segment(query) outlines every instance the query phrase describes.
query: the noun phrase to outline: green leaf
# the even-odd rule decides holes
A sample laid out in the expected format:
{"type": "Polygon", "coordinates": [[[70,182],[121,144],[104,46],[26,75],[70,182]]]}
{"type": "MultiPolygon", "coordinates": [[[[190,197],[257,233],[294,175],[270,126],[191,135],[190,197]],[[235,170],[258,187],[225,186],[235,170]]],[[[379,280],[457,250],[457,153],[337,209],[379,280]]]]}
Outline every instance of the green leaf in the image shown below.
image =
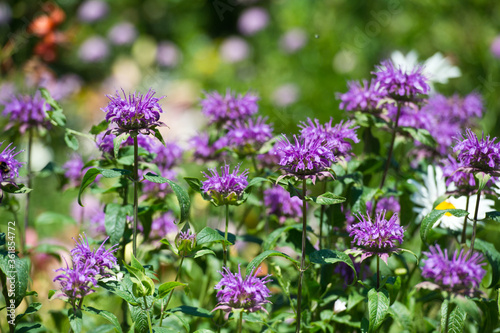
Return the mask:
{"type": "Polygon", "coordinates": [[[203,308],[199,308],[190,306],[183,305],[169,310],[168,311],[173,313],[177,312],[181,312],[192,316],[199,317],[208,318],[212,318],[213,314],[209,311],[203,308]]]}
{"type": "Polygon", "coordinates": [[[294,224],[296,225],[291,225],[279,228],[270,233],[265,239],[262,245],[263,250],[270,250],[274,249],[278,240],[291,229],[298,229],[299,224],[294,224]]]}
{"type": "Polygon", "coordinates": [[[341,251],[335,250],[325,249],[321,249],[323,250],[316,251],[310,254],[309,258],[312,263],[324,265],[325,264],[334,264],[340,262],[342,262],[346,264],[353,270],[354,274],[354,279],[349,283],[353,283],[357,281],[357,273],[352,261],[350,257],[345,253],[341,251]]]}
{"type": "Polygon", "coordinates": [[[54,212],[46,211],[37,216],[35,222],[35,227],[55,227],[53,226],[59,227],[70,224],[76,224],[76,222],[70,217],[64,214],[54,212]]]}
{"type": "Polygon", "coordinates": [[[312,197],[306,196],[306,201],[311,201],[317,203],[315,204],[324,205],[329,205],[338,204],[346,201],[346,198],[334,194],[330,192],[327,192],[317,197],[312,197]]]}
{"type": "Polygon", "coordinates": [[[99,310],[92,307],[90,307],[84,306],[84,310],[91,313],[95,314],[104,318],[113,324],[115,330],[121,333],[122,331],[120,324],[117,318],[113,313],[103,310],[99,310]]]}
{"type": "Polygon", "coordinates": [[[71,329],[72,329],[74,333],[80,333],[83,327],[82,313],[81,310],[76,310],[76,312],[73,311],[73,309],[69,309],[68,312],[68,318],[70,322],[71,329]]]}
{"type": "Polygon", "coordinates": [[[248,182],[247,189],[252,187],[256,185],[258,185],[264,182],[268,182],[272,183],[272,181],[266,178],[260,177],[255,177],[248,182]]]}
{"type": "Polygon", "coordinates": [[[389,295],[390,304],[392,304],[396,299],[399,292],[401,288],[401,279],[399,276],[395,277],[396,276],[392,276],[387,279],[387,280],[383,286],[387,291],[388,291],[389,295]]]}
{"type": "Polygon", "coordinates": [[[450,313],[448,327],[448,333],[462,333],[465,325],[466,316],[467,316],[466,312],[463,310],[458,306],[450,313]]]}
{"type": "Polygon", "coordinates": [[[81,196],[86,187],[93,183],[98,174],[100,174],[100,170],[96,168],[92,168],[88,170],[87,171],[84,176],[81,183],[78,196],[78,204],[83,207],[83,205],[81,201],[81,196]]]}
{"type": "Polygon", "coordinates": [[[63,127],[66,125],[66,118],[60,105],[56,100],[54,100],[46,88],[39,88],[40,91],[43,99],[51,106],[51,109],[47,111],[47,114],[49,119],[54,126],[58,126],[63,127]]]}
{"type": "Polygon", "coordinates": [[[160,285],[158,289],[158,296],[155,298],[160,299],[161,299],[165,297],[169,294],[170,291],[179,286],[186,286],[186,284],[184,283],[173,281],[171,282],[167,282],[160,285]]]}
{"type": "Polygon", "coordinates": [[[278,251],[272,250],[267,250],[262,253],[256,257],[248,264],[247,268],[247,272],[250,272],[255,269],[266,259],[272,256],[277,256],[285,258],[292,262],[293,264],[297,265],[298,261],[283,253],[278,251]]]}
{"type": "Polygon", "coordinates": [[[103,177],[108,178],[116,178],[118,177],[131,175],[131,171],[130,170],[120,169],[115,168],[111,169],[97,168],[100,172],[103,177]]]}
{"type": "Polygon", "coordinates": [[[486,219],[492,221],[496,222],[500,222],[500,212],[498,211],[491,211],[486,213],[486,219]]]}
{"type": "Polygon", "coordinates": [[[196,244],[198,245],[202,245],[215,242],[216,243],[221,243],[226,242],[226,245],[232,245],[234,244],[229,241],[225,241],[225,239],[218,231],[208,227],[206,227],[200,231],[196,236],[196,244]]]}
{"type": "Polygon", "coordinates": [[[122,290],[118,288],[120,287],[116,285],[111,283],[99,283],[99,287],[100,286],[123,299],[124,300],[132,306],[136,306],[139,305],[139,304],[136,299],[129,290],[122,290]]]}
{"type": "Polygon", "coordinates": [[[441,217],[447,213],[451,214],[457,217],[463,217],[469,214],[467,211],[460,209],[448,209],[444,210],[434,210],[429,213],[424,219],[421,224],[420,231],[420,236],[423,242],[427,243],[428,234],[432,229],[434,225],[441,217]]]}
{"type": "Polygon", "coordinates": [[[71,149],[75,151],[78,150],[79,146],[79,143],[77,138],[71,133],[67,131],[65,133],[64,139],[67,146],[71,149]]]}
{"type": "Polygon", "coordinates": [[[204,256],[210,254],[215,256],[215,252],[209,249],[202,249],[197,251],[196,251],[193,258],[196,258],[204,256]]]}
{"type": "Polygon", "coordinates": [[[476,323],[478,325],[480,325],[482,316],[479,308],[475,302],[471,299],[467,298],[463,296],[456,296],[451,299],[451,302],[455,304],[468,314],[476,323]]]}
{"type": "Polygon", "coordinates": [[[491,281],[488,287],[489,288],[496,286],[500,278],[500,252],[497,251],[494,245],[488,242],[482,240],[476,237],[474,248],[484,254],[489,262],[492,268],[492,276],[491,281]]]}
{"type": "Polygon", "coordinates": [[[7,278],[7,282],[9,285],[7,292],[8,297],[15,299],[15,303],[16,309],[22,301],[25,296],[30,276],[29,273],[29,268],[30,264],[29,259],[25,258],[22,259],[17,256],[17,254],[12,254],[5,251],[2,251],[0,255],[0,268],[3,272],[7,278]],[[9,283],[14,282],[14,287],[12,290],[9,283]]]}
{"type": "Polygon", "coordinates": [[[131,136],[127,133],[124,133],[124,134],[117,136],[114,138],[113,139],[113,148],[114,156],[118,156],[118,153],[122,142],[128,139],[131,136]]]}
{"type": "Polygon", "coordinates": [[[165,142],[163,137],[157,128],[154,128],[154,136],[161,142],[163,146],[165,146],[165,142]]]}
{"type": "Polygon", "coordinates": [[[100,124],[94,125],[92,126],[89,132],[89,133],[93,135],[97,135],[107,129],[109,124],[108,121],[104,120],[99,123],[100,124]]]}
{"type": "Polygon", "coordinates": [[[189,215],[190,201],[188,193],[181,187],[174,182],[170,180],[152,173],[148,173],[143,177],[147,180],[157,183],[168,183],[174,192],[177,198],[179,204],[180,210],[180,219],[179,223],[186,221],[189,215]]]}
{"type": "Polygon", "coordinates": [[[406,306],[396,300],[391,306],[389,310],[390,315],[397,321],[404,331],[411,332],[415,332],[414,325],[414,321],[412,313],[408,310],[406,306]]]}
{"type": "Polygon", "coordinates": [[[16,323],[20,321],[20,319],[27,315],[29,315],[37,312],[42,306],[42,304],[37,302],[32,302],[34,303],[31,303],[25,311],[25,312],[16,316],[15,321],[16,323]]]}
{"type": "Polygon", "coordinates": [[[373,287],[368,293],[368,300],[369,322],[369,332],[376,332],[383,322],[388,314],[389,304],[389,300],[386,294],[382,291],[376,291],[373,287]]]}
{"type": "Polygon", "coordinates": [[[497,301],[493,299],[488,300],[479,300],[475,302],[480,308],[484,318],[483,323],[484,323],[479,330],[481,332],[492,332],[498,327],[499,317],[499,311],[497,301]]]}
{"type": "Polygon", "coordinates": [[[408,133],[414,140],[418,141],[427,146],[431,147],[435,147],[437,143],[436,142],[432,135],[430,134],[428,130],[424,129],[409,127],[400,127],[399,129],[404,132],[408,133]]]}
{"type": "Polygon", "coordinates": [[[184,177],[185,182],[186,181],[190,188],[192,188],[195,192],[200,193],[201,193],[202,182],[197,178],[191,177],[184,177]]]}
{"type": "Polygon", "coordinates": [[[148,312],[144,310],[139,307],[129,306],[131,316],[132,320],[134,323],[134,332],[139,333],[149,333],[148,318],[148,312]]]}
{"type": "Polygon", "coordinates": [[[33,190],[32,189],[27,187],[23,184],[18,184],[14,185],[9,183],[8,184],[1,186],[1,190],[2,190],[7,193],[18,194],[22,194],[29,193],[33,190]]]}
{"type": "Polygon", "coordinates": [[[488,181],[489,181],[491,177],[492,176],[488,174],[483,172],[479,172],[474,174],[475,177],[478,182],[478,190],[481,191],[484,189],[488,181]]]}
{"type": "Polygon", "coordinates": [[[124,234],[126,225],[127,215],[131,215],[132,205],[123,206],[115,203],[112,203],[105,206],[105,227],[107,235],[110,237],[110,243],[114,245],[119,243],[124,234]]]}

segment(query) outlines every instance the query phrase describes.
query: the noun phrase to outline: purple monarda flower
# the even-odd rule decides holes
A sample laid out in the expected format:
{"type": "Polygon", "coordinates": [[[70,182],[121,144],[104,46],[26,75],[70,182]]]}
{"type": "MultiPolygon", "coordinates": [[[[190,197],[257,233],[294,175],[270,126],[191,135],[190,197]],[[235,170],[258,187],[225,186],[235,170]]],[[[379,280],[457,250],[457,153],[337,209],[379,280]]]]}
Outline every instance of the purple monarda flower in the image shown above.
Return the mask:
{"type": "Polygon", "coordinates": [[[230,170],[230,165],[226,164],[221,168],[221,175],[219,175],[216,169],[209,169],[210,175],[204,172],[203,173],[207,179],[207,180],[202,183],[202,191],[211,197],[217,205],[226,204],[237,204],[237,201],[240,200],[243,193],[248,184],[247,176],[248,174],[248,168],[239,175],[238,174],[240,165],[237,165],[231,173],[230,170]]]}
{"type": "Polygon", "coordinates": [[[373,79],[369,85],[367,80],[363,80],[362,83],[355,81],[348,82],[348,86],[349,90],[343,94],[337,94],[337,98],[341,100],[339,108],[348,111],[366,111],[368,112],[377,110],[379,101],[386,95],[380,88],[380,86],[373,79]]]}
{"type": "Polygon", "coordinates": [[[276,154],[281,157],[279,164],[286,173],[286,176],[294,176],[301,179],[311,178],[314,183],[318,175],[331,177],[331,173],[326,170],[331,166],[331,163],[336,161],[336,157],[333,152],[334,147],[332,143],[321,138],[298,138],[294,134],[294,143],[291,143],[286,136],[283,136],[282,143],[278,145],[276,154]]]}
{"type": "Polygon", "coordinates": [[[145,134],[151,132],[152,128],[163,124],[159,122],[160,114],[163,112],[161,107],[158,102],[161,98],[154,97],[155,91],[150,88],[146,95],[139,93],[129,94],[128,99],[123,89],[123,98],[117,90],[116,95],[106,95],[111,100],[106,107],[102,109],[106,114],[106,120],[117,125],[121,132],[141,132],[145,134]]]}
{"type": "Polygon", "coordinates": [[[167,211],[160,216],[154,219],[151,225],[151,229],[150,236],[152,238],[165,238],[169,234],[173,233],[177,233],[178,229],[177,225],[175,223],[175,217],[171,211],[167,211]]]}
{"type": "Polygon", "coordinates": [[[111,42],[116,45],[127,45],[132,43],[136,39],[137,35],[137,31],[134,25],[128,22],[122,22],[112,27],[108,34],[108,37],[111,42]]]}
{"type": "Polygon", "coordinates": [[[256,96],[248,93],[244,95],[237,95],[228,90],[225,96],[223,96],[217,92],[206,93],[206,97],[201,101],[202,109],[202,113],[209,119],[210,123],[217,123],[222,124],[228,121],[243,120],[247,119],[254,114],[258,112],[258,106],[257,101],[260,99],[256,96]]]}
{"type": "MultiPolygon", "coordinates": [[[[24,150],[19,151],[14,153],[16,147],[9,148],[13,143],[9,143],[0,154],[0,182],[9,181],[13,181],[14,177],[19,177],[19,168],[22,167],[22,163],[13,158],[20,153],[24,151],[24,150]]],[[[0,142],[0,148],[3,144],[3,142],[0,142]]]]}
{"type": "Polygon", "coordinates": [[[15,126],[19,126],[19,131],[23,134],[28,130],[34,128],[40,128],[50,126],[50,122],[47,118],[47,113],[50,109],[50,107],[41,96],[42,95],[38,92],[32,96],[28,95],[20,95],[14,96],[8,101],[3,101],[2,103],[5,107],[2,114],[3,115],[9,118],[9,122],[5,129],[6,130],[15,126]]]}
{"type": "Polygon", "coordinates": [[[390,253],[399,250],[395,248],[397,240],[400,244],[403,242],[404,230],[398,223],[398,216],[395,212],[390,219],[386,219],[385,216],[386,212],[383,210],[376,214],[375,221],[372,221],[370,216],[365,217],[364,215],[357,216],[359,222],[351,226],[348,231],[350,237],[353,237],[352,244],[361,247],[363,252],[361,259],[361,261],[373,255],[377,255],[386,263],[390,253]]]}
{"type": "Polygon", "coordinates": [[[91,249],[87,239],[85,235],[84,236],[80,235],[79,238],[79,242],[77,242],[75,248],[71,250],[71,254],[73,257],[73,263],[82,262],[89,262],[94,265],[100,276],[105,278],[111,276],[110,271],[117,265],[116,259],[113,254],[118,248],[118,244],[113,245],[110,249],[106,250],[104,244],[109,237],[107,237],[98,249],[91,249]]]}
{"type": "Polygon", "coordinates": [[[183,149],[175,142],[166,142],[165,145],[156,143],[153,147],[151,151],[156,155],[153,161],[160,169],[170,169],[181,162],[183,153],[183,149]]]}
{"type": "Polygon", "coordinates": [[[308,118],[307,123],[303,122],[299,126],[301,129],[301,136],[307,138],[313,139],[317,137],[331,142],[333,147],[333,151],[336,156],[346,156],[352,148],[351,143],[346,139],[348,139],[356,143],[360,142],[355,131],[360,126],[352,127],[355,121],[342,121],[338,124],[332,126],[333,117],[330,121],[324,125],[320,124],[318,119],[314,119],[314,121],[308,118]]]}
{"type": "Polygon", "coordinates": [[[266,123],[267,118],[259,117],[254,121],[252,118],[247,121],[237,120],[232,124],[229,125],[227,134],[214,143],[216,149],[227,147],[236,149],[240,154],[252,154],[259,150],[265,142],[272,138],[272,133],[273,129],[272,125],[266,123]]]}
{"type": "Polygon", "coordinates": [[[212,312],[219,309],[228,313],[235,309],[239,309],[250,312],[255,312],[259,310],[263,310],[267,313],[263,305],[271,302],[266,299],[271,295],[266,283],[270,282],[269,275],[263,278],[256,277],[260,271],[260,267],[256,271],[252,270],[244,279],[241,274],[241,269],[239,265],[238,273],[233,273],[227,268],[223,266],[223,271],[218,272],[223,276],[221,280],[214,288],[218,290],[217,297],[219,302],[212,312]]]}
{"type": "Polygon", "coordinates": [[[459,253],[457,249],[450,260],[447,249],[443,252],[439,245],[429,247],[429,252],[422,252],[428,258],[421,261],[425,264],[422,269],[422,276],[440,286],[444,290],[456,293],[464,294],[468,295],[475,291],[479,286],[486,272],[482,267],[485,263],[481,263],[483,256],[477,252],[473,253],[468,259],[468,251],[466,254],[463,249],[459,253]]]}
{"type": "Polygon", "coordinates": [[[415,67],[410,72],[402,68],[396,68],[394,64],[389,60],[385,60],[378,66],[376,66],[377,71],[371,73],[376,76],[375,83],[379,85],[381,91],[399,99],[403,97],[406,99],[421,94],[426,94],[429,92],[430,88],[427,82],[427,78],[423,74],[423,68],[420,66],[415,67]]]}
{"type": "Polygon", "coordinates": [[[204,162],[214,159],[216,150],[210,142],[210,137],[208,133],[201,133],[189,139],[189,146],[194,149],[193,156],[195,159],[204,162]]]}
{"type": "Polygon", "coordinates": [[[274,187],[265,190],[263,194],[264,194],[264,204],[267,208],[267,213],[274,215],[278,218],[280,223],[284,223],[287,218],[298,220],[302,217],[302,201],[298,196],[290,197],[290,193],[284,189],[280,186],[272,186],[274,187]]]}
{"type": "Polygon", "coordinates": [[[73,154],[67,162],[63,164],[62,168],[64,171],[64,176],[68,179],[70,186],[75,187],[79,186],[81,179],[82,175],[82,171],[84,164],[82,157],[78,154],[73,154]]]}
{"type": "Polygon", "coordinates": [[[109,46],[106,40],[99,36],[92,36],[84,41],[81,45],[78,51],[79,58],[86,63],[94,63],[99,62],[103,60],[108,57],[109,53],[109,46]]]}
{"type": "Polygon", "coordinates": [[[484,132],[480,141],[479,141],[477,136],[473,133],[471,129],[466,129],[466,134],[461,138],[457,138],[457,143],[453,149],[454,152],[458,152],[458,159],[460,167],[475,171],[480,171],[488,173],[496,173],[500,167],[500,143],[496,142],[496,137],[491,140],[489,134],[485,139],[484,132]]]}
{"type": "MultiPolygon", "coordinates": [[[[107,134],[103,133],[99,133],[96,138],[96,144],[97,148],[101,151],[103,155],[107,155],[114,156],[114,146],[113,141],[116,135],[112,133],[107,134]]],[[[142,134],[137,134],[138,148],[142,148],[149,153],[155,153],[155,147],[158,145],[156,141],[149,136],[142,134]]],[[[134,142],[133,137],[129,137],[121,143],[121,147],[133,146],[134,142]]]]}
{"type": "Polygon", "coordinates": [[[185,231],[181,231],[177,236],[175,241],[177,248],[179,252],[183,251],[185,255],[186,254],[192,251],[193,249],[196,245],[196,233],[194,233],[189,229],[185,231]]]}

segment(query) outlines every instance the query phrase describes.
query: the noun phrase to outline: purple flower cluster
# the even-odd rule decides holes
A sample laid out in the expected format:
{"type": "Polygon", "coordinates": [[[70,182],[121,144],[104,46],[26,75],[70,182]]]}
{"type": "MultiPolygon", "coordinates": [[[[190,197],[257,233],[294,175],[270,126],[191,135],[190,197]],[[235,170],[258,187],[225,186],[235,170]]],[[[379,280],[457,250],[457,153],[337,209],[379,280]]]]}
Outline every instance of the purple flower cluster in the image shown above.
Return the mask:
{"type": "Polygon", "coordinates": [[[368,81],[365,80],[361,83],[354,81],[348,82],[348,91],[343,94],[337,94],[337,98],[341,100],[339,108],[348,111],[374,111],[378,109],[378,104],[383,97],[385,97],[385,93],[381,90],[379,85],[373,79],[368,85],[368,81]]]}
{"type": "Polygon", "coordinates": [[[26,95],[21,95],[13,96],[10,100],[1,102],[5,107],[2,114],[4,116],[9,117],[9,122],[5,130],[19,125],[19,131],[23,134],[28,130],[33,128],[35,129],[49,126],[50,122],[47,118],[47,113],[50,109],[50,107],[41,96],[41,95],[38,91],[34,96],[26,95]]]}
{"type": "Polygon", "coordinates": [[[117,249],[118,244],[113,246],[107,250],[104,247],[105,240],[98,249],[91,250],[87,239],[80,235],[79,241],[71,252],[72,258],[72,268],[67,267],[55,270],[64,272],[55,277],[53,281],[59,281],[63,292],[68,298],[74,309],[78,304],[79,309],[82,305],[81,301],[85,296],[93,292],[92,288],[96,286],[99,279],[106,278],[113,276],[111,271],[116,265],[116,259],[113,254],[117,249]]]}
{"type": "MultiPolygon", "coordinates": [[[[116,135],[112,133],[107,134],[105,133],[99,133],[96,138],[96,144],[97,148],[101,151],[103,155],[108,155],[114,158],[114,146],[113,141],[116,135]]],[[[155,153],[155,147],[159,144],[153,139],[149,135],[139,134],[137,135],[138,147],[143,148],[150,153],[155,153]]],[[[121,143],[121,147],[129,146],[133,146],[134,142],[133,137],[129,137],[121,143]]]]}
{"type": "Polygon", "coordinates": [[[210,137],[208,133],[200,133],[190,139],[189,144],[190,148],[194,149],[193,156],[196,160],[198,160],[202,162],[206,162],[212,160],[216,158],[216,153],[215,155],[216,150],[214,146],[210,141],[210,137]]]}
{"type": "Polygon", "coordinates": [[[280,186],[272,186],[274,187],[265,190],[263,194],[264,194],[264,204],[267,208],[267,214],[274,215],[278,218],[280,223],[284,223],[286,219],[290,218],[292,219],[299,220],[302,216],[302,200],[297,197],[290,197],[290,193],[284,189],[280,186]]]}
{"type": "Polygon", "coordinates": [[[389,60],[385,60],[378,66],[376,66],[377,71],[372,72],[376,77],[374,81],[378,84],[382,92],[385,92],[394,97],[399,99],[403,96],[406,100],[420,94],[426,94],[429,92],[430,88],[427,82],[427,78],[423,74],[423,68],[419,66],[415,67],[411,71],[407,71],[402,68],[396,68],[394,64],[389,60]]]}
{"type": "MultiPolygon", "coordinates": [[[[172,169],[182,161],[183,150],[176,142],[168,142],[164,145],[154,141],[150,151],[152,153],[156,155],[152,161],[158,168],[161,176],[170,180],[175,180],[177,176],[177,172],[172,169]]],[[[171,186],[167,183],[160,183],[162,184],[147,181],[143,181],[143,191],[149,195],[159,196],[163,198],[165,194],[169,192],[171,186]]],[[[144,172],[147,173],[149,169],[144,172]]]]}
{"type": "MultiPolygon", "coordinates": [[[[0,182],[9,181],[13,181],[14,177],[19,177],[19,168],[22,167],[22,163],[13,158],[20,153],[24,151],[24,150],[19,151],[14,153],[16,147],[9,148],[13,143],[9,143],[0,154],[0,182]]],[[[0,142],[0,146],[2,146],[4,142],[0,142]]]]}
{"type": "MultiPolygon", "coordinates": [[[[384,197],[379,200],[376,205],[376,211],[382,211],[382,210],[387,212],[398,213],[400,212],[400,204],[396,197],[392,196],[390,197],[384,197]]],[[[373,207],[373,203],[370,201],[366,203],[366,207],[367,211],[371,211],[373,207]]]]}
{"type": "Polygon", "coordinates": [[[171,211],[167,211],[167,212],[156,218],[152,220],[150,236],[152,238],[157,238],[161,239],[166,237],[169,234],[173,233],[177,233],[178,229],[177,225],[175,223],[175,217],[171,211]]]}
{"type": "Polygon", "coordinates": [[[263,310],[267,313],[263,305],[271,302],[266,299],[270,296],[270,292],[266,284],[266,283],[270,282],[269,275],[263,278],[257,278],[260,268],[255,271],[250,272],[245,278],[242,277],[240,265],[237,273],[232,273],[228,268],[224,267],[220,273],[222,277],[221,281],[214,288],[218,290],[217,294],[217,298],[219,302],[212,312],[219,309],[228,313],[235,309],[241,309],[250,312],[255,312],[259,310],[263,310]]]}
{"type": "Polygon", "coordinates": [[[158,102],[161,98],[154,97],[155,91],[151,89],[144,95],[140,93],[129,94],[128,99],[123,89],[123,98],[117,90],[116,95],[106,95],[111,100],[106,107],[102,109],[106,114],[106,120],[117,125],[122,132],[138,132],[149,133],[152,127],[163,125],[159,122],[160,114],[163,112],[161,107],[158,102]]]}
{"type": "Polygon", "coordinates": [[[206,93],[206,97],[201,101],[202,109],[202,113],[208,118],[210,123],[216,123],[223,124],[228,121],[247,119],[258,111],[258,106],[257,101],[260,99],[256,96],[251,94],[241,95],[237,95],[228,90],[225,96],[223,96],[217,92],[206,93]]]}
{"type": "Polygon", "coordinates": [[[444,290],[468,295],[479,287],[479,285],[486,273],[482,266],[483,256],[477,252],[473,253],[468,259],[468,253],[462,249],[459,254],[457,249],[450,260],[447,249],[443,251],[439,245],[429,247],[429,252],[422,252],[428,258],[422,260],[424,264],[422,271],[422,276],[432,281],[440,286],[444,290]]]}
{"type": "Polygon", "coordinates": [[[359,215],[358,218],[359,222],[351,226],[348,231],[350,237],[353,237],[352,244],[355,244],[363,249],[363,254],[360,260],[363,260],[373,255],[377,255],[386,263],[390,253],[398,250],[395,248],[397,240],[400,244],[403,242],[404,230],[398,223],[398,216],[395,212],[390,219],[385,219],[386,211],[380,211],[376,216],[374,221],[372,221],[370,216],[359,215]]]}
{"type": "Polygon", "coordinates": [[[356,131],[360,126],[353,127],[355,121],[342,121],[338,124],[332,125],[333,118],[330,118],[329,122],[322,125],[317,118],[314,121],[308,118],[306,123],[302,122],[298,125],[301,129],[301,137],[312,139],[319,138],[331,142],[335,156],[344,156],[348,155],[352,148],[352,146],[348,139],[355,143],[359,143],[356,131]]]}
{"type": "Polygon", "coordinates": [[[63,164],[62,168],[64,171],[64,175],[67,179],[70,187],[76,187],[80,186],[80,184],[83,172],[84,163],[82,157],[78,154],[73,154],[67,162],[63,164]]]}
{"type": "Polygon", "coordinates": [[[216,169],[209,169],[210,175],[204,172],[203,173],[207,180],[202,183],[202,191],[211,197],[217,205],[226,204],[235,204],[240,198],[248,184],[247,176],[248,174],[248,170],[243,171],[239,176],[238,174],[240,165],[237,165],[231,173],[230,170],[230,165],[226,164],[221,168],[221,174],[219,175],[216,169]]]}
{"type": "Polygon", "coordinates": [[[215,149],[221,149],[227,147],[236,149],[238,152],[243,154],[248,153],[253,153],[261,147],[267,141],[272,138],[272,132],[273,130],[272,125],[266,124],[266,118],[258,117],[255,121],[252,119],[248,119],[247,121],[237,120],[227,126],[228,131],[226,135],[222,137],[214,143],[215,149]]]}
{"type": "Polygon", "coordinates": [[[311,178],[314,183],[317,176],[332,176],[327,170],[336,159],[336,157],[333,152],[334,147],[331,141],[327,141],[320,138],[298,137],[294,134],[294,143],[291,143],[286,136],[283,136],[282,143],[278,146],[277,151],[281,158],[279,164],[286,173],[287,176],[294,176],[302,179],[311,178]]]}
{"type": "Polygon", "coordinates": [[[489,134],[485,139],[484,132],[480,141],[471,129],[466,129],[466,134],[461,138],[457,138],[457,144],[453,147],[454,152],[458,152],[459,167],[474,171],[480,171],[493,174],[498,172],[500,168],[500,143],[496,142],[496,137],[491,140],[489,134]]]}
{"type": "Polygon", "coordinates": [[[190,228],[186,231],[181,231],[177,236],[175,241],[176,243],[177,248],[179,252],[183,251],[185,255],[192,251],[196,244],[196,233],[193,233],[190,228]]]}

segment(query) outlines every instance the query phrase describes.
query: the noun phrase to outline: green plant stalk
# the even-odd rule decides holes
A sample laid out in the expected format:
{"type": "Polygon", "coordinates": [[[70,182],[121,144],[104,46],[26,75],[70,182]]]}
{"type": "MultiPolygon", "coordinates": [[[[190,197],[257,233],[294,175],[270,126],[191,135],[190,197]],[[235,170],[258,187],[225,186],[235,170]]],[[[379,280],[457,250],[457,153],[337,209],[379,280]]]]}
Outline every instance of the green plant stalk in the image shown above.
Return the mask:
{"type": "MultiPolygon", "coordinates": [[[[33,130],[30,128],[28,131],[28,135],[27,158],[27,187],[31,189],[32,187],[32,164],[31,157],[32,153],[33,135],[33,130]]],[[[26,235],[27,229],[29,225],[30,215],[30,193],[26,193],[26,209],[24,221],[24,229],[21,234],[22,240],[21,239],[23,254],[26,250],[26,235]]]]}
{"type": "Polygon", "coordinates": [[[137,255],[137,234],[138,212],[138,175],[138,146],[137,133],[134,137],[134,214],[133,237],[133,253],[136,258],[137,255]]]}
{"type": "Polygon", "coordinates": [[[301,264],[299,272],[298,290],[297,301],[296,326],[296,333],[300,333],[301,323],[301,306],[302,290],[303,276],[305,269],[305,254],[306,240],[307,220],[306,197],[305,199],[306,193],[306,179],[303,179],[302,184],[302,198],[303,202],[302,213],[303,217],[302,219],[303,223],[302,228],[302,236],[301,259],[301,264]]]}
{"type": "MultiPolygon", "coordinates": [[[[326,207],[327,206],[321,205],[320,211],[320,215],[319,234],[319,248],[322,249],[323,237],[323,221],[325,213],[326,207]]],[[[324,182],[323,185],[323,193],[327,192],[326,191],[326,182],[324,182]]]]}
{"type": "Polygon", "coordinates": [[[223,266],[226,267],[227,267],[227,260],[228,255],[227,246],[226,242],[228,241],[228,234],[229,214],[229,206],[227,203],[225,206],[225,217],[226,215],[225,224],[225,240],[223,244],[223,266]]]}
{"type": "MultiPolygon", "coordinates": [[[[461,244],[465,244],[466,240],[466,234],[467,220],[468,216],[466,215],[464,218],[463,227],[461,237],[461,244]]],[[[466,204],[465,210],[468,211],[469,207],[469,205],[470,195],[467,195],[466,204]]]]}
{"type": "Polygon", "coordinates": [[[376,256],[377,268],[377,281],[376,286],[377,292],[380,287],[380,258],[377,254],[376,256]]]}
{"type": "MultiPolygon", "coordinates": [[[[401,110],[401,103],[397,102],[398,106],[396,118],[393,128],[393,133],[390,146],[389,148],[387,161],[385,167],[381,182],[379,188],[380,189],[382,189],[385,183],[393,152],[396,135],[400,116],[401,110]]],[[[373,204],[373,205],[375,211],[376,204],[376,200],[373,204]]]]}
{"type": "MultiPolygon", "coordinates": [[[[170,292],[169,296],[165,305],[164,307],[163,303],[163,299],[162,302],[161,310],[160,325],[158,326],[162,327],[162,322],[164,318],[164,313],[165,315],[164,309],[168,308],[168,305],[172,297],[174,289],[173,288],[170,292]]],[[[181,259],[177,273],[174,281],[177,282],[180,275],[181,270],[184,259],[185,257],[183,256],[185,255],[181,256],[181,259]]]]}
{"type": "Polygon", "coordinates": [[[449,319],[451,311],[450,310],[451,306],[450,301],[450,296],[449,294],[446,301],[447,303],[447,309],[445,325],[444,333],[448,333],[449,329],[449,319]]]}
{"type": "Polygon", "coordinates": [[[243,312],[241,311],[239,316],[238,325],[238,332],[241,333],[242,333],[242,316],[243,312]]]}
{"type": "Polygon", "coordinates": [[[146,296],[143,296],[143,298],[145,305],[145,310],[147,313],[148,324],[149,330],[150,333],[153,333],[152,325],[150,315],[150,311],[147,305],[147,301],[146,296]]]}
{"type": "Polygon", "coordinates": [[[474,246],[476,235],[477,224],[478,214],[480,199],[481,190],[479,189],[478,188],[476,203],[475,211],[474,216],[473,228],[471,240],[471,244],[469,254],[469,259],[474,250],[474,246]]]}

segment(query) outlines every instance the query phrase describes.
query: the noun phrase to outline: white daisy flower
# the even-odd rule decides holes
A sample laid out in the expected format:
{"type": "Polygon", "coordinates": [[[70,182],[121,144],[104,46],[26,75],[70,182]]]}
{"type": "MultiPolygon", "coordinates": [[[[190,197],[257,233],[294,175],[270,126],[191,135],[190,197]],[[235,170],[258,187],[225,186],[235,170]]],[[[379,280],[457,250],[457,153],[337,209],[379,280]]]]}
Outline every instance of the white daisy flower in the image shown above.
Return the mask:
{"type": "MultiPolygon", "coordinates": [[[[434,90],[433,83],[439,83],[446,84],[450,78],[461,77],[461,72],[459,68],[451,64],[450,60],[438,52],[424,62],[423,74],[428,78],[429,83],[432,93],[434,90]]],[[[418,56],[416,52],[412,50],[407,55],[403,55],[400,51],[396,51],[391,54],[391,59],[394,64],[407,71],[412,69],[419,64],[418,60],[418,56]]]]}
{"type": "MultiPolygon", "coordinates": [[[[423,185],[412,179],[407,182],[416,187],[416,191],[411,195],[410,199],[415,205],[413,210],[418,214],[417,223],[420,223],[426,215],[430,213],[433,209],[466,209],[467,196],[462,196],[457,198],[453,197],[448,198],[438,204],[433,208],[437,200],[441,200],[446,193],[446,185],[442,170],[440,167],[435,168],[429,164],[427,174],[422,175],[423,185]]],[[[442,228],[457,231],[463,228],[464,217],[456,217],[451,214],[446,213],[435,223],[433,227],[439,226],[442,228]]],[[[494,201],[481,196],[478,211],[478,219],[484,219],[486,212],[494,210],[494,201]]],[[[473,223],[470,221],[474,216],[477,195],[472,195],[469,200],[469,206],[467,210],[469,213],[469,223],[473,223]]]]}

